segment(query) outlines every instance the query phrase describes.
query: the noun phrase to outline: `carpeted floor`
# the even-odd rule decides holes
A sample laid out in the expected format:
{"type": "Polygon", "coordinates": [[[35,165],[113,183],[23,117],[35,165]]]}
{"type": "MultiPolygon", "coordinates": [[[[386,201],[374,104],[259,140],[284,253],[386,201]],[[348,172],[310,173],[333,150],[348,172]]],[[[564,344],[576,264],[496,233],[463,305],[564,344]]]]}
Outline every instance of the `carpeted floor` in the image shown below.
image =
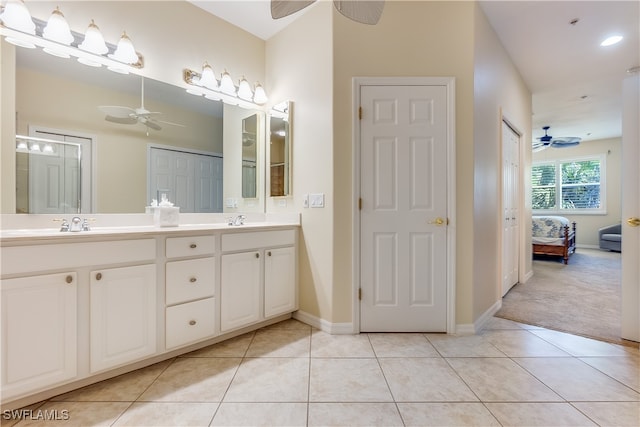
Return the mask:
{"type": "Polygon", "coordinates": [[[525,284],[516,284],[503,298],[502,306],[495,316],[520,322],[619,344],[630,345],[638,344],[620,339],[621,254],[593,249],[579,249],[571,257],[568,265],[564,265],[558,257],[535,257],[533,263],[533,277],[525,284]]]}

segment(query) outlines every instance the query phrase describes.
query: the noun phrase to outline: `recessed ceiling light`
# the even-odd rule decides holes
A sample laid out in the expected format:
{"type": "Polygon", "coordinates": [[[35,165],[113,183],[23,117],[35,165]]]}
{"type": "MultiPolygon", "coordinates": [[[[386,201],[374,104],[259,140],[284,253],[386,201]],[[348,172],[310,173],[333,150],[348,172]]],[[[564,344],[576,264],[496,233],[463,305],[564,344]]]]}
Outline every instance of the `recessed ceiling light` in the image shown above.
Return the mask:
{"type": "Polygon", "coordinates": [[[623,39],[623,37],[619,35],[615,35],[615,36],[608,37],[608,38],[601,42],[600,46],[602,46],[604,47],[613,45],[619,42],[623,39]]]}

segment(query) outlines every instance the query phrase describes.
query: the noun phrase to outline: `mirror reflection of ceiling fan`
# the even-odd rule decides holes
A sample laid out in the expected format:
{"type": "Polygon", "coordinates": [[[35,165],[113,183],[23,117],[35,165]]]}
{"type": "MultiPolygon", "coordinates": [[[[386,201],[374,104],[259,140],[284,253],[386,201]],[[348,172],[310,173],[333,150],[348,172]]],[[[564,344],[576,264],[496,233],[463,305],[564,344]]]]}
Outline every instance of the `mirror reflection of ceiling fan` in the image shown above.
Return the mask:
{"type": "MultiPolygon", "coordinates": [[[[384,0],[333,0],[334,5],[341,14],[354,21],[365,24],[373,25],[377,24],[382,14],[384,6],[384,0]]],[[[299,11],[314,3],[317,0],[271,0],[271,14],[273,19],[283,18],[299,11]]]]}
{"type": "Polygon", "coordinates": [[[99,109],[106,114],[105,119],[107,121],[120,124],[134,124],[139,123],[145,126],[148,134],[149,129],[160,131],[162,128],[160,124],[161,123],[169,125],[185,127],[183,125],[157,119],[154,117],[163,113],[157,112],[151,112],[144,107],[144,78],[141,76],[141,105],[137,108],[132,108],[124,106],[98,106],[99,109]]]}
{"type": "Polygon", "coordinates": [[[550,126],[545,126],[542,128],[545,132],[545,135],[541,137],[536,141],[533,142],[532,147],[533,152],[538,152],[543,150],[549,147],[558,148],[564,148],[574,146],[579,144],[582,138],[576,137],[555,137],[548,135],[548,131],[550,128],[550,126]]]}

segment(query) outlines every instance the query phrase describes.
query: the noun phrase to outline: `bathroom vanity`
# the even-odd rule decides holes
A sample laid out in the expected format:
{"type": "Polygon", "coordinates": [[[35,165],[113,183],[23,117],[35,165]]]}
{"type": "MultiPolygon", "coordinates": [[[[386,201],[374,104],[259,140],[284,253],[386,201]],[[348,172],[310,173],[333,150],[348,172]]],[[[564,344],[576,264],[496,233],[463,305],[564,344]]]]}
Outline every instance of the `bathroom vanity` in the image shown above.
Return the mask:
{"type": "Polygon", "coordinates": [[[6,228],[4,220],[0,237],[2,277],[2,403],[4,407],[18,407],[175,356],[287,318],[297,309],[297,249],[299,218],[297,214],[275,219],[262,218],[237,226],[229,225],[224,217],[208,223],[182,223],[176,227],[159,227],[144,224],[148,217],[140,214],[140,224],[130,225],[100,226],[105,220],[98,219],[90,231],[62,232],[55,228],[6,228]]]}

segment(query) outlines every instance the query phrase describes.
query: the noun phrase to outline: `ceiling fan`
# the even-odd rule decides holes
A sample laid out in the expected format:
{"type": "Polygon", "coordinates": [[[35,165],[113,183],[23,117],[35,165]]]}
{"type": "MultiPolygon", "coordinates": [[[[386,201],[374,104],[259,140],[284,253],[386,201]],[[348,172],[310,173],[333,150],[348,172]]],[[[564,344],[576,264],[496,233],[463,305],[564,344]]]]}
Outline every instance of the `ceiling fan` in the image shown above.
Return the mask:
{"type": "MultiPolygon", "coordinates": [[[[341,14],[354,21],[365,24],[373,25],[377,24],[382,14],[384,6],[384,0],[333,0],[334,5],[341,14]]],[[[273,19],[279,19],[288,16],[305,8],[317,0],[271,0],[271,14],[273,19]]]]}
{"type": "Polygon", "coordinates": [[[533,142],[532,147],[533,152],[538,152],[543,150],[549,147],[560,148],[564,148],[577,145],[581,142],[581,138],[577,137],[555,137],[548,135],[548,131],[550,128],[550,126],[544,126],[542,129],[545,131],[545,135],[541,137],[536,141],[533,142]]]}
{"type": "Polygon", "coordinates": [[[141,105],[137,108],[132,108],[124,106],[98,106],[99,109],[106,114],[105,119],[107,121],[120,124],[134,124],[139,123],[144,125],[147,129],[147,136],[149,129],[157,130],[158,131],[162,129],[160,123],[176,126],[185,126],[180,124],[159,120],[153,117],[163,113],[157,112],[151,112],[144,107],[144,78],[141,76],[141,105]]]}

